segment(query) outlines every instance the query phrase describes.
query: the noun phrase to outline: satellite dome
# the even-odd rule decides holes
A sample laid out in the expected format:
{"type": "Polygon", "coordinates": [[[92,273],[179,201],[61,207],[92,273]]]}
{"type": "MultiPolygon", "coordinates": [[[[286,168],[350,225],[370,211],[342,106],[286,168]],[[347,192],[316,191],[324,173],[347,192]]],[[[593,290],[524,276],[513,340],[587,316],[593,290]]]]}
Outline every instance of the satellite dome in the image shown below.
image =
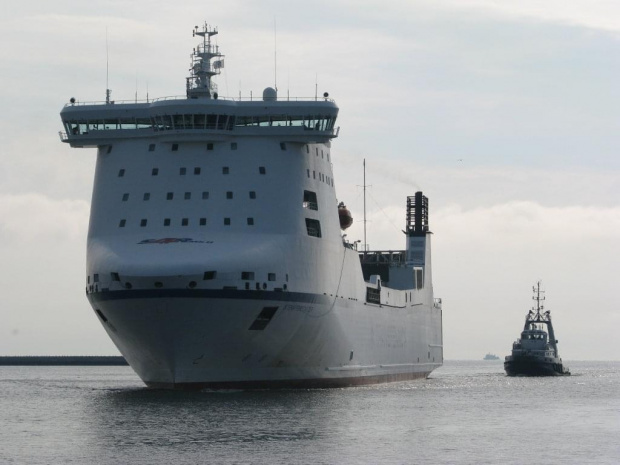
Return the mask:
{"type": "Polygon", "coordinates": [[[273,101],[277,100],[277,92],[274,88],[268,87],[264,89],[263,94],[263,100],[266,101],[273,101]]]}

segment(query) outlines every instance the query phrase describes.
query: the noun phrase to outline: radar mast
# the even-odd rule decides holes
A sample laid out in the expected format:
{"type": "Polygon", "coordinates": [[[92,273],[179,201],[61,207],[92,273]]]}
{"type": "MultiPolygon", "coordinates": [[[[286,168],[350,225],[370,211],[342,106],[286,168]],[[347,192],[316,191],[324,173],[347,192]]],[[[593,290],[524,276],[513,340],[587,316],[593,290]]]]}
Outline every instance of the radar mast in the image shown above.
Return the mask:
{"type": "Polygon", "coordinates": [[[212,81],[212,77],[220,74],[221,70],[224,66],[224,57],[219,51],[219,46],[211,44],[211,38],[218,34],[217,28],[211,27],[205,22],[201,30],[197,25],[193,31],[193,36],[199,36],[203,38],[203,42],[196,47],[191,55],[191,61],[190,76],[186,78],[187,98],[218,98],[217,87],[212,81]]]}

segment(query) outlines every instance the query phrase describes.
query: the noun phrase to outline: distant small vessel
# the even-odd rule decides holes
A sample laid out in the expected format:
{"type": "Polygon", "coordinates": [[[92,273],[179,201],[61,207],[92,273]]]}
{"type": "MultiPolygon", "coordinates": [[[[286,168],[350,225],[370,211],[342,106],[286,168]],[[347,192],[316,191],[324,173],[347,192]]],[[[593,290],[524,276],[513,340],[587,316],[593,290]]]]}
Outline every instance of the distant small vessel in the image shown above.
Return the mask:
{"type": "Polygon", "coordinates": [[[498,360],[501,358],[497,356],[497,355],[489,353],[488,353],[484,356],[483,360],[498,360]]]}
{"type": "Polygon", "coordinates": [[[568,368],[564,367],[558,353],[557,345],[552,324],[549,310],[543,313],[544,307],[540,302],[545,300],[544,293],[541,289],[541,284],[539,280],[533,288],[534,295],[533,300],[537,302],[536,309],[532,308],[527,315],[525,324],[520,339],[513,343],[512,354],[505,358],[504,367],[508,376],[524,375],[535,376],[553,376],[570,375],[568,368]],[[548,333],[543,329],[543,325],[547,326],[548,333]]]}

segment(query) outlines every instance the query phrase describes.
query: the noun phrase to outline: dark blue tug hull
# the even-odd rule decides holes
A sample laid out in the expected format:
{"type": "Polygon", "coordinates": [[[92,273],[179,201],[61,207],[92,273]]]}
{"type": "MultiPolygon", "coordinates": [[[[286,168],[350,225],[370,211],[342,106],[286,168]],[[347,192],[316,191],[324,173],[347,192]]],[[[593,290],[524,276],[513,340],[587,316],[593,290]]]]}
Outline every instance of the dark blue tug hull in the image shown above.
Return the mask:
{"type": "Polygon", "coordinates": [[[508,376],[516,376],[520,375],[527,376],[559,376],[570,375],[570,371],[563,367],[562,363],[557,361],[551,361],[541,360],[535,357],[519,357],[504,361],[504,368],[508,376]]]}

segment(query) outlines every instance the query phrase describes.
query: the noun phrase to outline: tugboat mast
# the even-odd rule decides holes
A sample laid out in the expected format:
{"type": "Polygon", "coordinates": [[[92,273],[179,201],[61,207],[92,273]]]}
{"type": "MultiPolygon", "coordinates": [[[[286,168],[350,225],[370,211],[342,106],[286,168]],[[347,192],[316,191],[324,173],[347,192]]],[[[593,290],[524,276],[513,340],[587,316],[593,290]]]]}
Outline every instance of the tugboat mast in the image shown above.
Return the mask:
{"type": "Polygon", "coordinates": [[[543,319],[540,313],[544,309],[544,305],[541,305],[541,301],[545,301],[545,296],[540,294],[544,294],[544,291],[541,290],[541,282],[540,280],[536,282],[536,286],[533,286],[533,290],[534,296],[531,298],[536,301],[536,308],[531,310],[536,310],[535,318],[537,322],[543,319]]]}

